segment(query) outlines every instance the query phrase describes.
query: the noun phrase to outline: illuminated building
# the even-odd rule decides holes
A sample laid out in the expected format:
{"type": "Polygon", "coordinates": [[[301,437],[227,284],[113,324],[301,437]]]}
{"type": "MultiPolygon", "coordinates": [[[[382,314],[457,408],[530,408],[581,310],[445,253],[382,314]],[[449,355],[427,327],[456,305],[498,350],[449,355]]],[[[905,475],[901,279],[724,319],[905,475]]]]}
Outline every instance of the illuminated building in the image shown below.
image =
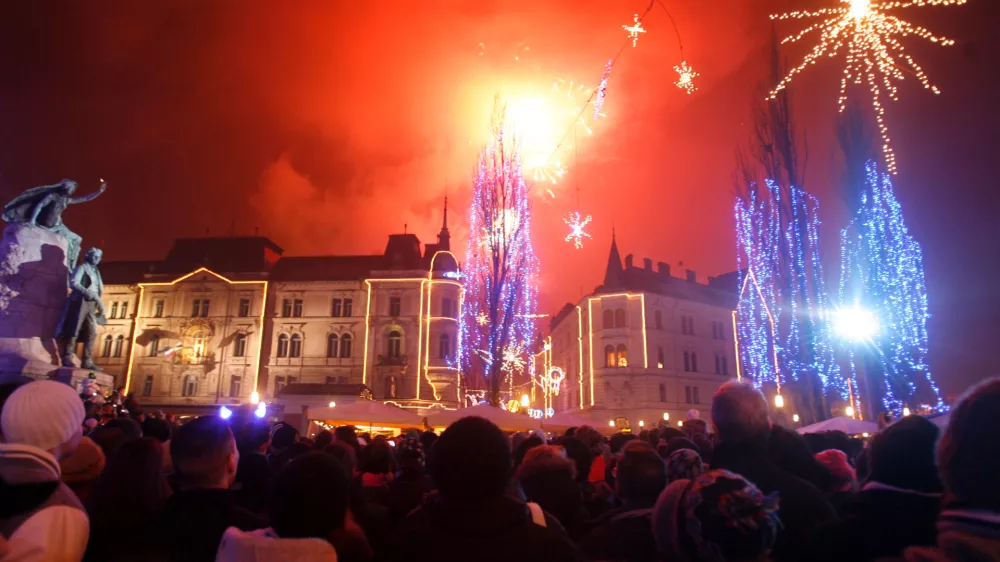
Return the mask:
{"type": "Polygon", "coordinates": [[[691,409],[697,410],[707,420],[711,398],[718,386],[737,375],[731,319],[736,302],[736,282],[732,275],[710,279],[707,285],[697,282],[695,272],[687,270],[684,278],[672,277],[669,265],[660,261],[654,271],[652,259],[644,259],[642,266],[635,266],[631,255],[626,256],[623,263],[613,238],[603,284],[576,303],[568,303],[552,318],[546,349],[535,358],[536,375],[551,367],[558,367],[565,371],[559,394],[554,397],[553,406],[557,412],[579,410],[596,424],[624,417],[637,432],[640,420],[660,419],[683,420],[691,409]]]}
{"type": "Polygon", "coordinates": [[[219,404],[248,405],[255,390],[263,402],[282,404],[283,396],[300,395],[289,403],[302,404],[301,395],[313,396],[325,407],[333,395],[358,394],[367,386],[375,399],[394,401],[404,407],[423,409],[435,404],[452,408],[458,403],[459,379],[456,364],[459,340],[458,320],[463,293],[457,261],[451,253],[446,218],[436,244],[422,245],[415,234],[390,234],[384,253],[374,255],[285,257],[282,249],[265,237],[242,237],[178,239],[163,261],[104,263],[101,267],[105,280],[104,300],[110,321],[99,332],[94,359],[147,408],[179,412],[216,413],[219,404]]]}

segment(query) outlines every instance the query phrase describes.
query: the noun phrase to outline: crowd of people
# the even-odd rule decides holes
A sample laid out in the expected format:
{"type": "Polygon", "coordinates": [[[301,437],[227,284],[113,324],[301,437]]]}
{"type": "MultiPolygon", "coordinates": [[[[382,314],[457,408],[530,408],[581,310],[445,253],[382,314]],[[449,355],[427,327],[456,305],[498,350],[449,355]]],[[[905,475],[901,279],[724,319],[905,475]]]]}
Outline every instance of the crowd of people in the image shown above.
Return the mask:
{"type": "Polygon", "coordinates": [[[831,560],[1000,561],[1000,380],[994,378],[970,390],[954,407],[945,432],[919,415],[900,418],[866,442],[835,432],[803,436],[771,423],[763,394],[740,382],[725,383],[712,398],[710,424],[700,420],[607,438],[586,425],[557,436],[536,432],[508,435],[485,419],[466,416],[439,434],[413,429],[394,437],[360,434],[354,427],[338,427],[306,439],[292,425],[266,423],[251,415],[203,416],[178,425],[162,416],[140,414],[137,403],[117,417],[92,418],[73,388],[51,380],[4,385],[0,395],[0,561],[398,561],[504,560],[543,561],[746,561],[831,560]]]}

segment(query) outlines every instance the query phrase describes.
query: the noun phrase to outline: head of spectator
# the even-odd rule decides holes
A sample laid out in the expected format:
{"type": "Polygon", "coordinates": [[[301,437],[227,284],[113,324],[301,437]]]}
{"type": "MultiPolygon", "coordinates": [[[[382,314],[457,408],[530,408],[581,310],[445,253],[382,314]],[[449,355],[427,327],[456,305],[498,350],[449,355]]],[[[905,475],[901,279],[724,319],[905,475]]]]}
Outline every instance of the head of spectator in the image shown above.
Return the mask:
{"type": "Polygon", "coordinates": [[[725,443],[749,443],[765,447],[770,435],[771,425],[769,420],[767,403],[762,393],[749,384],[735,381],[731,381],[722,385],[713,396],[711,410],[712,422],[719,441],[725,443]]]}
{"type": "Polygon", "coordinates": [[[678,450],[685,449],[690,449],[700,454],[700,447],[690,439],[685,437],[675,437],[665,444],[661,454],[665,458],[669,457],[669,455],[678,450]]]}
{"type": "Polygon", "coordinates": [[[430,461],[430,473],[442,497],[447,501],[463,503],[476,503],[503,496],[511,473],[512,463],[509,441],[502,431],[490,421],[477,417],[466,417],[455,422],[446,429],[434,445],[430,461]]]}
{"type": "Polygon", "coordinates": [[[876,435],[871,444],[871,468],[868,481],[908,490],[912,490],[923,493],[943,493],[943,487],[935,461],[934,451],[937,444],[939,433],[937,426],[921,416],[909,416],[895,422],[876,435]]]}
{"type": "Polygon", "coordinates": [[[575,437],[585,444],[590,451],[593,458],[603,453],[604,438],[596,429],[590,426],[580,426],[575,433],[575,437]]]}
{"type": "Polygon", "coordinates": [[[140,423],[131,417],[120,417],[108,421],[105,425],[109,427],[121,429],[125,435],[127,441],[143,437],[143,431],[140,423]]]}
{"type": "Polygon", "coordinates": [[[692,440],[698,447],[699,453],[704,463],[710,466],[714,450],[714,443],[711,436],[707,434],[695,434],[692,440]]]}
{"type": "Polygon", "coordinates": [[[610,450],[613,455],[621,452],[626,443],[636,438],[633,434],[619,433],[612,436],[609,441],[610,450]]]}
{"type": "Polygon", "coordinates": [[[680,449],[671,453],[666,460],[668,482],[673,482],[682,479],[694,479],[701,475],[704,471],[703,461],[700,456],[696,451],[689,449],[680,449]]]}
{"type": "Polygon", "coordinates": [[[684,437],[684,433],[679,429],[671,426],[667,426],[660,429],[659,434],[659,439],[663,441],[668,442],[673,439],[679,437],[684,437]]]}
{"type": "Polygon", "coordinates": [[[107,461],[113,458],[119,449],[127,442],[131,440],[121,428],[104,425],[98,427],[91,432],[89,436],[101,449],[107,461]]]}
{"type": "Polygon", "coordinates": [[[576,481],[576,465],[566,457],[563,447],[548,445],[540,445],[528,450],[516,474],[517,479],[528,501],[539,504],[543,510],[556,517],[565,528],[571,533],[578,531],[584,522],[582,502],[579,485],[576,481]]]}
{"type": "Polygon", "coordinates": [[[314,440],[313,447],[316,450],[322,450],[328,445],[333,442],[334,438],[333,433],[327,430],[319,431],[314,440]]]}
{"type": "Polygon", "coordinates": [[[83,432],[82,425],[85,415],[83,403],[73,388],[66,384],[50,380],[39,380],[18,386],[5,400],[0,418],[0,431],[7,443],[30,446],[52,454],[58,462],[75,452],[83,432]]]}
{"type": "Polygon", "coordinates": [[[100,526],[104,532],[116,532],[134,527],[159,511],[165,504],[171,493],[166,477],[162,470],[163,460],[163,448],[156,439],[147,437],[129,441],[123,444],[114,458],[110,460],[94,487],[93,492],[87,502],[87,507],[93,526],[100,526]]]}
{"type": "Polygon", "coordinates": [[[593,459],[586,444],[575,437],[564,437],[557,440],[556,444],[563,447],[567,457],[575,464],[576,468],[577,481],[581,483],[586,482],[589,475],[593,459]]]}
{"type": "Polygon", "coordinates": [[[94,484],[100,476],[105,467],[106,460],[102,451],[98,445],[88,437],[84,436],[80,440],[77,448],[71,455],[61,460],[60,464],[63,482],[67,484],[77,495],[81,502],[85,502],[94,484]]]}
{"type": "Polygon", "coordinates": [[[395,463],[392,449],[386,440],[378,438],[371,442],[362,452],[359,462],[359,469],[362,474],[368,474],[379,475],[390,474],[395,471],[395,463]]]}
{"type": "Polygon", "coordinates": [[[574,437],[576,433],[577,429],[577,427],[570,427],[565,431],[563,436],[566,437],[574,437]]]}
{"type": "Polygon", "coordinates": [[[825,491],[831,490],[834,480],[829,470],[817,460],[802,436],[795,432],[781,426],[772,426],[768,449],[769,458],[778,466],[794,475],[811,483],[820,490],[825,491]]]}
{"type": "Polygon", "coordinates": [[[997,476],[1000,472],[1000,384],[1000,377],[985,381],[968,391],[952,410],[949,424],[938,446],[938,460],[944,485],[957,503],[971,509],[978,509],[995,513],[1000,512],[1000,486],[996,485],[997,476]]]}
{"type": "Polygon", "coordinates": [[[846,492],[857,491],[857,482],[855,470],[848,461],[847,455],[843,451],[836,449],[828,449],[815,455],[816,460],[826,468],[832,475],[831,487],[822,491],[829,493],[846,492]]]}
{"type": "Polygon", "coordinates": [[[142,422],[141,427],[142,435],[146,437],[151,437],[162,443],[169,441],[171,434],[171,425],[163,419],[154,417],[150,417],[142,422]]]}
{"type": "Polygon", "coordinates": [[[412,438],[408,437],[402,440],[396,448],[398,465],[401,474],[416,475],[420,475],[424,472],[426,461],[425,453],[422,446],[417,438],[412,438]]]}
{"type": "Polygon", "coordinates": [[[657,501],[653,514],[653,530],[658,548],[667,559],[700,562],[768,560],[781,526],[777,513],[777,499],[776,495],[764,496],[756,486],[738,474],[723,470],[712,470],[693,480],[677,480],[668,486],[657,501]]]}
{"type": "Polygon", "coordinates": [[[654,505],[659,495],[667,485],[667,468],[662,458],[650,446],[635,446],[628,444],[624,449],[617,467],[616,491],[618,495],[627,508],[633,509],[648,508],[654,505]]]}
{"type": "Polygon", "coordinates": [[[335,441],[323,449],[325,453],[330,455],[337,461],[343,472],[348,479],[353,479],[357,464],[357,458],[354,448],[347,444],[341,441],[335,441]]]}
{"type": "Polygon", "coordinates": [[[700,434],[707,435],[708,433],[708,426],[706,421],[698,418],[688,418],[682,427],[682,431],[685,436],[693,441],[695,436],[700,434]]]}
{"type": "Polygon", "coordinates": [[[438,438],[438,435],[432,431],[428,430],[421,433],[419,437],[422,446],[425,453],[429,453],[432,449],[434,444],[438,438]]]}
{"type": "Polygon", "coordinates": [[[202,416],[180,427],[173,436],[170,442],[170,453],[178,483],[182,490],[229,488],[236,476],[239,459],[239,455],[233,435],[227,422],[218,416],[202,416]]]}
{"type": "Polygon", "coordinates": [[[533,449],[544,445],[544,441],[535,435],[530,435],[525,438],[520,440],[514,448],[514,466],[515,470],[520,466],[527,452],[533,449]]]}
{"type": "Polygon", "coordinates": [[[282,451],[290,447],[299,441],[299,431],[294,427],[284,423],[277,423],[271,431],[270,442],[270,447],[272,452],[277,452],[282,451]]]}

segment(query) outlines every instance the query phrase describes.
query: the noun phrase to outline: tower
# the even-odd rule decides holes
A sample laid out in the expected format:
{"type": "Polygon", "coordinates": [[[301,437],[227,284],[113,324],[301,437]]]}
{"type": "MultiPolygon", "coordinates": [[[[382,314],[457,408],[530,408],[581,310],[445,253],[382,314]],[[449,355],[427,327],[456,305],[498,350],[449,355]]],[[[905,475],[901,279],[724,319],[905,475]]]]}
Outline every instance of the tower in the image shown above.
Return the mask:
{"type": "Polygon", "coordinates": [[[448,212],[447,205],[447,196],[444,197],[444,207],[442,228],[438,235],[438,250],[443,251],[450,251],[450,234],[447,223],[448,212]]]}

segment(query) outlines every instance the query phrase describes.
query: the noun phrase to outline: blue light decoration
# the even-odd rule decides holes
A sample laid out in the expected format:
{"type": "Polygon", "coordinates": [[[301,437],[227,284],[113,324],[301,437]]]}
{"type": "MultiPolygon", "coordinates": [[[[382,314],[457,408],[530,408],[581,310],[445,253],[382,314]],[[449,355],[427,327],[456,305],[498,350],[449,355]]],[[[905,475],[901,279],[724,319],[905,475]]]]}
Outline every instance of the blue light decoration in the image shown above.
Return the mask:
{"type": "Polygon", "coordinates": [[[736,319],[736,333],[742,370],[757,387],[768,383],[776,385],[780,395],[781,385],[814,373],[825,391],[847,398],[848,387],[835,360],[829,325],[825,318],[828,306],[823,269],[820,259],[818,201],[811,194],[796,188],[783,188],[773,181],[766,180],[766,188],[752,186],[746,199],[738,199],[735,206],[740,291],[736,319]]]}
{"type": "Polygon", "coordinates": [[[258,418],[264,418],[267,413],[267,408],[265,402],[260,402],[254,412],[255,416],[258,418]]]}
{"type": "MultiPolygon", "coordinates": [[[[928,346],[927,321],[929,317],[921,246],[908,232],[899,202],[895,199],[890,174],[879,174],[876,164],[870,160],[866,166],[867,188],[863,192],[861,205],[857,215],[841,233],[841,274],[839,296],[842,307],[859,306],[872,312],[878,318],[879,330],[865,342],[884,371],[882,408],[900,416],[904,407],[917,407],[923,404],[936,411],[946,410],[940,391],[932,379],[927,360],[928,346]]],[[[848,350],[852,373],[856,371],[855,361],[859,360],[851,346],[848,350]]],[[[866,376],[876,376],[870,370],[866,368],[866,376]]]]}
{"type": "Polygon", "coordinates": [[[232,410],[227,407],[228,406],[222,405],[219,410],[219,416],[224,420],[230,419],[233,414],[232,410]]]}
{"type": "MultiPolygon", "coordinates": [[[[531,215],[527,187],[522,176],[521,163],[513,140],[505,136],[503,110],[499,108],[494,111],[491,129],[491,139],[481,152],[474,180],[474,191],[469,213],[469,238],[462,281],[465,289],[465,297],[461,320],[462,346],[462,366],[467,378],[472,379],[480,375],[488,390],[486,397],[491,404],[500,404],[502,391],[510,392],[516,369],[512,362],[523,362],[525,358],[511,358],[511,349],[525,355],[535,341],[535,315],[537,311],[537,290],[538,268],[530,237],[531,215]]],[[[482,387],[470,379],[468,388],[482,387]]]]}

